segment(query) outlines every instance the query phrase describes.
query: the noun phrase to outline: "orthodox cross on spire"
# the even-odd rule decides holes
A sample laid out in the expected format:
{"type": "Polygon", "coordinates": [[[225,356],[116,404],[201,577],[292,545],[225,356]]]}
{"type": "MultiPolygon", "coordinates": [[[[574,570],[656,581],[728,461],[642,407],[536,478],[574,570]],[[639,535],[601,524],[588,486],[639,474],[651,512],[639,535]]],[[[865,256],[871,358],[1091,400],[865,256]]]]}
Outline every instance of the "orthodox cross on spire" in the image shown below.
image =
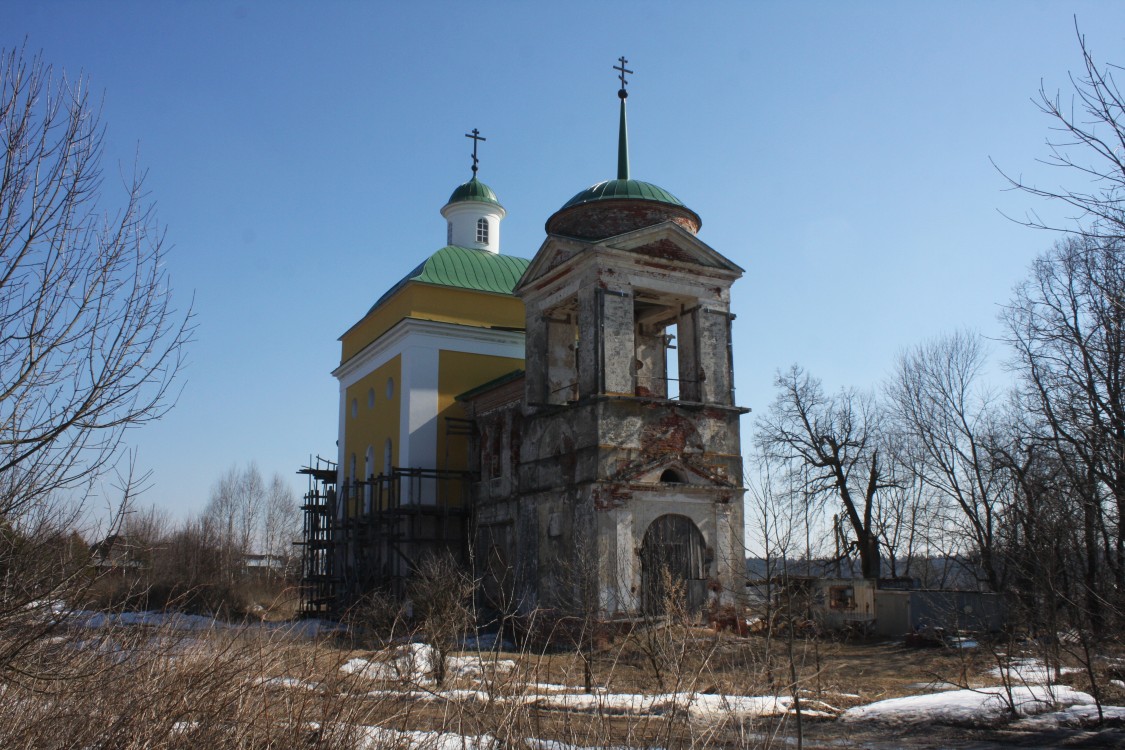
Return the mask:
{"type": "Polygon", "coordinates": [[[633,74],[633,71],[629,70],[625,67],[628,61],[623,56],[619,58],[619,65],[614,67],[614,69],[619,71],[619,78],[621,83],[621,87],[618,93],[619,98],[624,99],[628,96],[626,88],[627,83],[626,76],[628,74],[633,74]]]}
{"type": "Polygon", "coordinates": [[[474,128],[471,132],[471,134],[465,134],[465,137],[473,139],[474,143],[472,157],[472,168],[471,166],[474,178],[478,170],[478,161],[477,150],[478,142],[488,140],[484,137],[480,136],[478,129],[474,128]]]}
{"type": "Polygon", "coordinates": [[[618,93],[620,100],[619,149],[618,166],[618,180],[629,180],[629,164],[627,134],[626,111],[625,101],[628,95],[626,88],[627,83],[626,75],[634,72],[626,68],[627,60],[622,55],[619,59],[619,65],[613,68],[619,72],[621,87],[618,93]]]}

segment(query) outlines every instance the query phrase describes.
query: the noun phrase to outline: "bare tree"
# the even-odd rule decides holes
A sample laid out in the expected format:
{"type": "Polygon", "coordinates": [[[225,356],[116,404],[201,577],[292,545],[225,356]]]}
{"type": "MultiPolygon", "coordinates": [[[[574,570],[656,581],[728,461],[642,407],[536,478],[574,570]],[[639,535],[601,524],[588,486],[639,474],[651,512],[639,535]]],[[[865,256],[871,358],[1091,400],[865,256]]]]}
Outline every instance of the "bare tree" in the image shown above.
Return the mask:
{"type": "Polygon", "coordinates": [[[236,512],[238,516],[237,542],[242,554],[250,554],[263,551],[261,530],[266,502],[266,487],[262,476],[255,463],[251,462],[241,474],[238,489],[236,512]]]}
{"type": "MultiPolygon", "coordinates": [[[[917,570],[916,563],[923,560],[934,544],[933,530],[941,524],[940,510],[936,508],[929,490],[921,479],[921,470],[919,458],[896,450],[896,460],[890,462],[890,469],[896,473],[888,483],[875,509],[874,525],[885,553],[890,577],[909,576],[917,570]]],[[[892,434],[887,442],[893,445],[904,441],[900,435],[892,434]]]]}
{"type": "Polygon", "coordinates": [[[795,582],[792,577],[792,559],[798,555],[800,530],[803,526],[808,533],[807,502],[793,502],[797,498],[805,499],[808,483],[805,470],[787,471],[778,477],[771,473],[771,461],[763,454],[757,466],[758,480],[750,486],[751,527],[763,554],[765,577],[757,594],[763,599],[765,653],[763,658],[767,680],[771,688],[788,694],[792,701],[797,747],[804,747],[802,691],[808,692],[802,684],[796,646],[799,631],[806,632],[811,619],[808,597],[794,596],[795,582]],[[780,639],[784,650],[783,661],[775,664],[774,642],[780,639]]]}
{"type": "Polygon", "coordinates": [[[153,548],[161,542],[168,534],[172,524],[168,511],[155,505],[132,508],[121,525],[121,533],[142,547],[153,548]]]}
{"type": "Polygon", "coordinates": [[[1116,84],[1113,73],[1117,66],[1099,66],[1076,24],[1076,32],[1084,66],[1079,73],[1070,75],[1071,92],[1068,98],[1041,85],[1035,101],[1039,109],[1051,119],[1054,135],[1047,140],[1048,154],[1041,162],[1073,173],[1076,183],[1085,187],[1079,189],[1042,187],[999,170],[1013,187],[1036,197],[1063,203],[1072,208],[1071,222],[1064,225],[1047,222],[1034,213],[1019,222],[1028,226],[1101,239],[1125,240],[1125,208],[1122,203],[1125,186],[1125,98],[1116,84]]]}
{"type": "Polygon", "coordinates": [[[260,528],[265,512],[267,497],[265,485],[257,466],[252,462],[243,468],[233,466],[227,469],[212,487],[210,498],[203,514],[203,520],[211,536],[215,539],[222,558],[221,563],[229,582],[233,583],[239,576],[245,563],[245,556],[254,552],[261,547],[263,535],[260,528]]]}
{"type": "Polygon", "coordinates": [[[237,541],[238,519],[241,472],[236,466],[231,466],[212,486],[209,501],[203,512],[201,530],[204,536],[214,540],[219,550],[220,565],[227,583],[233,582],[235,572],[235,560],[243,551],[237,541]]]}
{"type": "Polygon", "coordinates": [[[154,505],[129,509],[120,525],[120,532],[100,541],[102,555],[112,558],[116,557],[126,562],[127,566],[149,568],[153,565],[160,547],[166,540],[172,527],[172,522],[167,511],[154,505]]]}
{"type": "Polygon", "coordinates": [[[1109,565],[1114,590],[1125,590],[1125,391],[1125,245],[1111,239],[1078,236],[1061,240],[1053,249],[1036,260],[1029,279],[1017,288],[1003,315],[1014,354],[1013,366],[1021,377],[1021,405],[1037,417],[1037,424],[1065,472],[1081,521],[1087,606],[1095,622],[1100,622],[1109,585],[1101,566],[1109,565]]]}
{"type": "MultiPolygon", "coordinates": [[[[1013,365],[1022,379],[1020,406],[1037,417],[1027,445],[1048,444],[1053,455],[1047,462],[1065,474],[1067,508],[1059,508],[1059,517],[1073,517],[1077,536],[1083,609],[1095,630],[1103,626],[1108,605],[1125,590],[1125,403],[1123,396],[1125,254],[1125,99],[1114,78],[1119,66],[1099,64],[1075,24],[1083,67],[1069,76],[1069,96],[1041,86],[1035,103],[1050,120],[1053,133],[1047,140],[1048,154],[1041,162],[1059,168],[1071,185],[1044,186],[1005,173],[1013,188],[1073,209],[1065,222],[1047,221],[1033,212],[1019,223],[1068,235],[1035,262],[1029,279],[1017,289],[1003,316],[1015,354],[1013,365]]],[[[1017,456],[1010,462],[1014,477],[1042,476],[1017,456]]],[[[1017,494],[1024,500],[1035,497],[1024,485],[1017,494]]]]}
{"type": "Polygon", "coordinates": [[[1074,571],[1082,569],[1083,545],[1074,543],[1076,533],[1081,537],[1082,522],[1077,504],[1071,501],[1079,494],[1069,485],[1073,472],[1065,467],[1042,426],[1034,424],[1034,413],[1020,409],[1010,411],[1010,440],[998,451],[997,462],[1010,476],[1008,497],[1003,522],[1000,527],[999,541],[1007,571],[1006,589],[1012,594],[1013,614],[1035,631],[1059,632],[1066,603],[1081,598],[1080,574],[1076,585],[1074,571]]]}
{"type": "Polygon", "coordinates": [[[855,538],[854,543],[860,558],[864,578],[878,578],[880,574],[880,543],[875,523],[878,494],[887,484],[880,443],[880,419],[873,398],[846,389],[832,396],[825,395],[821,383],[795,365],[789,370],[778,375],[775,381],[778,394],[767,415],[757,423],[759,447],[765,457],[792,471],[808,470],[804,491],[809,502],[824,503],[834,499],[841,504],[855,538]]]}
{"type": "Polygon", "coordinates": [[[161,417],[174,401],[172,388],[182,363],[182,349],[190,337],[190,316],[174,308],[165,263],[164,233],[145,194],[141,172],[127,177],[119,208],[107,208],[102,199],[102,126],[85,81],[58,75],[38,57],[28,60],[22,49],[0,54],[0,466],[0,515],[10,519],[56,493],[89,485],[118,463],[124,431],[161,417]]]}
{"type": "Polygon", "coordinates": [[[299,539],[301,531],[301,518],[296,497],[291,487],[281,475],[275,473],[272,477],[267,491],[263,523],[263,552],[281,563],[285,571],[289,570],[290,562],[293,558],[293,543],[299,539]]]}
{"type": "Polygon", "coordinates": [[[979,563],[980,572],[993,592],[1001,589],[1003,568],[996,559],[998,521],[1008,476],[993,460],[997,431],[992,394],[981,385],[981,373],[987,357],[979,336],[968,332],[957,332],[917,346],[901,355],[887,390],[903,437],[920,457],[911,463],[921,480],[958,511],[959,526],[971,543],[979,563]]]}
{"type": "Polygon", "coordinates": [[[432,677],[438,686],[444,685],[448,658],[463,640],[474,621],[472,602],[476,584],[472,576],[447,552],[429,554],[419,562],[409,581],[409,594],[415,623],[433,649],[432,677]]]}
{"type": "Polygon", "coordinates": [[[0,629],[11,635],[0,650],[0,670],[39,669],[19,661],[57,618],[28,605],[34,602],[76,602],[89,577],[69,565],[49,565],[40,548],[42,540],[70,532],[85,500],[117,482],[119,508],[112,526],[121,521],[120,511],[145,480],[122,461],[124,431],[160,418],[175,401],[175,382],[191,332],[190,313],[174,308],[165,262],[164,232],[144,191],[142,172],[126,173],[119,197],[103,197],[103,127],[85,81],[58,74],[40,58],[19,49],[0,53],[0,530],[0,569],[0,629]]]}

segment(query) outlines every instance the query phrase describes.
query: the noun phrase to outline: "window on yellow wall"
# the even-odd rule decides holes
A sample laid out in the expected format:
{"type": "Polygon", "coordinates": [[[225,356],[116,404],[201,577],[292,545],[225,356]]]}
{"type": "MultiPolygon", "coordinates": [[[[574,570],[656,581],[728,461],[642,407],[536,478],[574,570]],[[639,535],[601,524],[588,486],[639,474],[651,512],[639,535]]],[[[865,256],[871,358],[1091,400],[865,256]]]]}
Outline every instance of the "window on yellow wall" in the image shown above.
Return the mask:
{"type": "Polygon", "coordinates": [[[358,413],[358,406],[357,401],[354,397],[351,402],[350,411],[352,419],[356,417],[358,413]]]}
{"type": "Polygon", "coordinates": [[[393,378],[388,378],[386,385],[386,396],[387,400],[392,399],[394,391],[394,382],[393,378]]]}
{"type": "Polygon", "coordinates": [[[384,474],[389,475],[392,469],[393,449],[391,438],[387,438],[385,442],[384,453],[384,474]]]}
{"type": "Polygon", "coordinates": [[[375,393],[374,388],[370,388],[368,392],[368,408],[374,408],[375,402],[375,393]]]}

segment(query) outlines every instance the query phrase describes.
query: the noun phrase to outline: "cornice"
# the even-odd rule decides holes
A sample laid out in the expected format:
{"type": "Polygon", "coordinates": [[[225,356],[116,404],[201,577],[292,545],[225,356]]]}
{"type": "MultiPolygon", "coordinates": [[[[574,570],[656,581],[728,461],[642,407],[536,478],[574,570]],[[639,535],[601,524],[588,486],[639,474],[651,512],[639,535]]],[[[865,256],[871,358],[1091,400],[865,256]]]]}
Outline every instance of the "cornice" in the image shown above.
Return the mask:
{"type": "Polygon", "coordinates": [[[361,371],[365,373],[381,365],[411,347],[428,344],[435,349],[441,348],[456,351],[472,351],[471,343],[519,347],[522,359],[525,339],[525,332],[472,326],[413,318],[404,318],[376,340],[372,342],[332,371],[332,375],[342,382],[351,378],[361,371]]]}

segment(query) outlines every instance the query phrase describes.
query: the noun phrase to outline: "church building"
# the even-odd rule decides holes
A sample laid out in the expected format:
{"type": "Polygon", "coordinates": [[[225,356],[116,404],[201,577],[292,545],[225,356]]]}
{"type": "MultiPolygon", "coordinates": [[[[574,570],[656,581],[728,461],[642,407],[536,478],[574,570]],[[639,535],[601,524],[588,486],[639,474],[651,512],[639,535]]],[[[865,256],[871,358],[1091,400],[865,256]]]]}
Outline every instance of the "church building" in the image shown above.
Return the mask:
{"type": "Polygon", "coordinates": [[[730,289],[743,270],[697,238],[702,219],[668,191],[630,176],[626,114],[626,60],[620,59],[618,176],[581,191],[545,221],[546,238],[531,261],[500,252],[500,224],[506,213],[492,189],[477,179],[479,133],[473,130],[473,178],[456,188],[440,212],[447,222],[446,243],[386,292],[340,339],[338,461],[334,472],[317,475],[333,488],[311,492],[306,501],[305,576],[307,613],[338,612],[375,587],[403,595],[412,568],[425,555],[446,551],[472,568],[481,585],[481,606],[514,615],[538,609],[593,612],[607,619],[661,611],[673,593],[694,611],[739,601],[744,575],[742,462],[738,419],[746,410],[734,405],[730,289]]]}

